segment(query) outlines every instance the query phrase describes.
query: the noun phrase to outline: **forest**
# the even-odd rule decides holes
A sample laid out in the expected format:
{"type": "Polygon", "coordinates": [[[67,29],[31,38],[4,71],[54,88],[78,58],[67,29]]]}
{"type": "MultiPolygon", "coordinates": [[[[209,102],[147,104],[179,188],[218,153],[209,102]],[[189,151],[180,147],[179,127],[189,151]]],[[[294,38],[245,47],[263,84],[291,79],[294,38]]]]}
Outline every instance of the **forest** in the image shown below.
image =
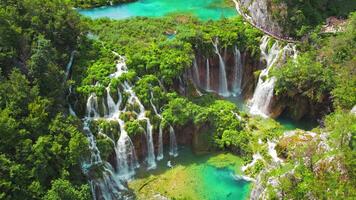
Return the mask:
{"type": "MultiPolygon", "coordinates": [[[[118,20],[107,18],[94,19],[79,14],[75,8],[89,8],[114,4],[124,4],[132,1],[30,0],[3,0],[0,4],[0,199],[48,199],[52,200],[121,199],[140,199],[147,194],[131,187],[130,178],[121,178],[121,169],[136,170],[134,160],[147,168],[154,167],[164,153],[157,144],[170,146],[169,155],[174,156],[180,151],[180,146],[189,145],[205,151],[230,153],[240,158],[244,167],[243,174],[254,179],[251,188],[263,188],[263,196],[254,197],[254,189],[246,198],[259,199],[356,199],[356,122],[356,11],[356,6],[353,1],[271,1],[275,3],[285,3],[288,9],[285,26],[291,36],[304,39],[294,45],[298,52],[296,59],[281,50],[277,55],[285,58],[285,62],[272,62],[266,75],[263,66],[269,64],[270,60],[260,61],[264,55],[273,53],[273,49],[292,45],[271,37],[265,44],[266,52],[260,47],[265,34],[244,21],[243,17],[239,16],[203,21],[193,14],[183,13],[174,13],[161,17],[147,17],[141,16],[118,20]],[[245,102],[256,97],[254,91],[262,81],[275,80],[272,90],[273,101],[269,107],[268,117],[255,116],[245,109],[224,97],[225,92],[231,97],[239,94],[245,102]],[[311,130],[294,129],[289,131],[276,119],[280,116],[286,116],[294,121],[308,120],[316,123],[311,130]],[[327,17],[336,15],[346,21],[342,32],[322,33],[322,27],[327,17]],[[239,84],[231,63],[239,64],[235,59],[240,58],[244,71],[239,84]],[[222,61],[226,65],[225,88],[221,78],[222,61]],[[269,151],[273,140],[275,147],[276,158],[269,151]],[[123,161],[119,150],[126,151],[127,159],[123,161]],[[119,149],[121,142],[125,143],[124,150],[119,149]],[[177,140],[177,144],[172,141],[172,133],[177,140]],[[151,148],[149,140],[155,144],[151,148]]],[[[278,15],[283,12],[271,4],[273,16],[277,19],[284,18],[278,15]]],[[[168,195],[166,199],[192,199],[188,197],[168,195]]]]}

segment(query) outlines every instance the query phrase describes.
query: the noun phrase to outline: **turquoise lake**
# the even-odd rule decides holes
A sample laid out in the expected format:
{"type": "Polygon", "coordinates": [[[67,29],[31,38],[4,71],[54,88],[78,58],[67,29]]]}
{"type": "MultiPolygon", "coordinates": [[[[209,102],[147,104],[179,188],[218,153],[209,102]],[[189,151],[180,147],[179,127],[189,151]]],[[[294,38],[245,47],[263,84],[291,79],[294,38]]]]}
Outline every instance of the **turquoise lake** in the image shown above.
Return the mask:
{"type": "Polygon", "coordinates": [[[97,8],[87,9],[78,9],[78,12],[83,15],[94,19],[107,17],[113,19],[125,19],[133,17],[160,17],[175,13],[186,13],[191,14],[197,16],[201,20],[217,20],[223,18],[227,18],[238,15],[233,5],[228,5],[224,4],[224,0],[157,0],[141,0],[131,3],[122,4],[111,6],[106,6],[97,8]]]}
{"type": "MultiPolygon", "coordinates": [[[[241,179],[237,178],[240,173],[235,171],[241,167],[242,160],[236,156],[231,154],[219,153],[210,153],[202,155],[195,155],[190,147],[180,146],[179,149],[179,156],[174,158],[169,156],[167,151],[163,160],[157,162],[157,169],[149,171],[142,169],[137,173],[133,182],[137,181],[135,185],[142,186],[142,183],[149,183],[144,188],[140,187],[141,191],[137,191],[137,187],[131,188],[144,196],[148,199],[153,195],[159,193],[165,194],[169,197],[179,199],[202,200],[244,200],[248,198],[250,191],[251,183],[241,179]],[[173,165],[172,169],[166,165],[168,161],[173,165]],[[191,196],[193,190],[195,195],[191,196]],[[220,162],[224,163],[222,167],[220,162]]],[[[143,199],[140,195],[138,199],[143,199]]]]}

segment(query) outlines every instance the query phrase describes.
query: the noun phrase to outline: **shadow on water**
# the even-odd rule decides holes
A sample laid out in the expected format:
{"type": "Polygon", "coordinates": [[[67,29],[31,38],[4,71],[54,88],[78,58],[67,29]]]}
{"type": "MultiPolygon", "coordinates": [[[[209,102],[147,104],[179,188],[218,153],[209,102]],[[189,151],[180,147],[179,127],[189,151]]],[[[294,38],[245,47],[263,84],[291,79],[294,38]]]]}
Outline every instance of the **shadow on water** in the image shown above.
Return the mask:
{"type": "Polygon", "coordinates": [[[303,118],[297,121],[292,119],[285,114],[283,113],[281,116],[276,119],[276,121],[280,123],[286,131],[288,131],[298,129],[309,131],[318,126],[318,124],[316,120],[307,118],[303,118]]]}

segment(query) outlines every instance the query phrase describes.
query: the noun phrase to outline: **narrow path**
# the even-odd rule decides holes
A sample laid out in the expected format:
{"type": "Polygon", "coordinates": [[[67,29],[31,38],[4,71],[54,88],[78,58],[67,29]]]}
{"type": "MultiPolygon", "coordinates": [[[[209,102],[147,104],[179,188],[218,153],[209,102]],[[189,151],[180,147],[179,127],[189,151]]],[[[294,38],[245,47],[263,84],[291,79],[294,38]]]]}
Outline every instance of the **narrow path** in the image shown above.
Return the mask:
{"type": "Polygon", "coordinates": [[[299,43],[302,42],[293,38],[276,35],[275,33],[270,32],[266,30],[254,23],[252,18],[243,12],[240,8],[239,2],[236,0],[231,0],[235,3],[237,12],[244,18],[246,22],[247,22],[254,27],[265,33],[265,34],[270,36],[278,40],[290,43],[299,43]]]}

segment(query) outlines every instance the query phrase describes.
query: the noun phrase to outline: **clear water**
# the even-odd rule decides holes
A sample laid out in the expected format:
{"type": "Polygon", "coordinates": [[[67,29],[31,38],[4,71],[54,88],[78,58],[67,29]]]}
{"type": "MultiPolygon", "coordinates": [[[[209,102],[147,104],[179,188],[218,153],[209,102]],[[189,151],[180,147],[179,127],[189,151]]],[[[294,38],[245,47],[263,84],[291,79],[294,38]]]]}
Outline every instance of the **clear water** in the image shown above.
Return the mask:
{"type": "MultiPolygon", "coordinates": [[[[281,116],[276,119],[275,120],[281,124],[284,130],[288,131],[298,129],[309,131],[318,126],[317,122],[314,121],[309,119],[302,119],[298,121],[296,121],[290,118],[285,116],[282,114],[281,116]]],[[[249,112],[249,108],[244,100],[241,96],[234,97],[230,96],[231,97],[225,97],[224,99],[228,101],[232,102],[241,110],[245,112],[249,112]]]]}
{"type": "Polygon", "coordinates": [[[275,120],[277,121],[281,124],[286,131],[298,129],[309,131],[318,126],[317,122],[316,122],[312,120],[302,119],[299,121],[295,121],[289,118],[282,115],[278,118],[275,120]]]}
{"type": "Polygon", "coordinates": [[[218,168],[208,165],[202,166],[201,175],[203,176],[202,180],[203,180],[202,184],[204,185],[205,191],[202,198],[208,200],[242,200],[246,199],[246,197],[249,191],[249,185],[247,181],[241,180],[236,180],[233,178],[234,172],[232,169],[226,168],[218,168]]]}
{"type": "Polygon", "coordinates": [[[227,6],[223,4],[224,0],[139,0],[132,3],[128,3],[119,5],[100,7],[101,8],[83,9],[78,9],[79,13],[83,15],[87,16],[91,18],[99,18],[108,17],[114,19],[123,19],[140,16],[143,17],[161,17],[169,14],[176,13],[187,13],[192,14],[196,16],[202,20],[218,20],[218,19],[231,17],[236,15],[237,13],[233,6],[227,6]]]}
{"type": "MultiPolygon", "coordinates": [[[[147,187],[152,189],[157,194],[162,190],[166,192],[166,196],[169,197],[173,193],[182,199],[203,200],[243,200],[248,198],[251,184],[248,182],[240,179],[236,179],[234,175],[242,165],[236,163],[241,163],[239,158],[230,154],[229,158],[228,165],[223,164],[223,167],[218,167],[211,162],[211,159],[216,159],[220,162],[227,162],[225,157],[218,157],[225,153],[218,153],[202,155],[195,155],[189,147],[181,146],[179,148],[179,156],[174,158],[169,156],[167,151],[163,160],[157,162],[157,169],[149,171],[142,170],[137,173],[137,175],[133,181],[138,180],[142,183],[147,183],[154,175],[154,180],[167,180],[176,179],[179,181],[173,184],[169,181],[165,182],[151,182],[147,187]],[[192,190],[195,194],[192,196],[185,196],[185,190],[192,190]],[[180,171],[176,172],[175,168],[183,168],[185,172],[180,171]],[[168,160],[172,164],[173,168],[167,166],[168,160]],[[174,174],[174,178],[165,174],[170,174],[169,171],[174,174]],[[235,164],[230,164],[231,160],[236,161],[235,164]],[[173,187],[172,192],[168,189],[173,187]],[[184,184],[179,184],[179,182],[184,182],[184,184]],[[176,191],[182,191],[181,193],[176,191]]],[[[142,190],[138,191],[138,193],[145,192],[142,190]]]]}

